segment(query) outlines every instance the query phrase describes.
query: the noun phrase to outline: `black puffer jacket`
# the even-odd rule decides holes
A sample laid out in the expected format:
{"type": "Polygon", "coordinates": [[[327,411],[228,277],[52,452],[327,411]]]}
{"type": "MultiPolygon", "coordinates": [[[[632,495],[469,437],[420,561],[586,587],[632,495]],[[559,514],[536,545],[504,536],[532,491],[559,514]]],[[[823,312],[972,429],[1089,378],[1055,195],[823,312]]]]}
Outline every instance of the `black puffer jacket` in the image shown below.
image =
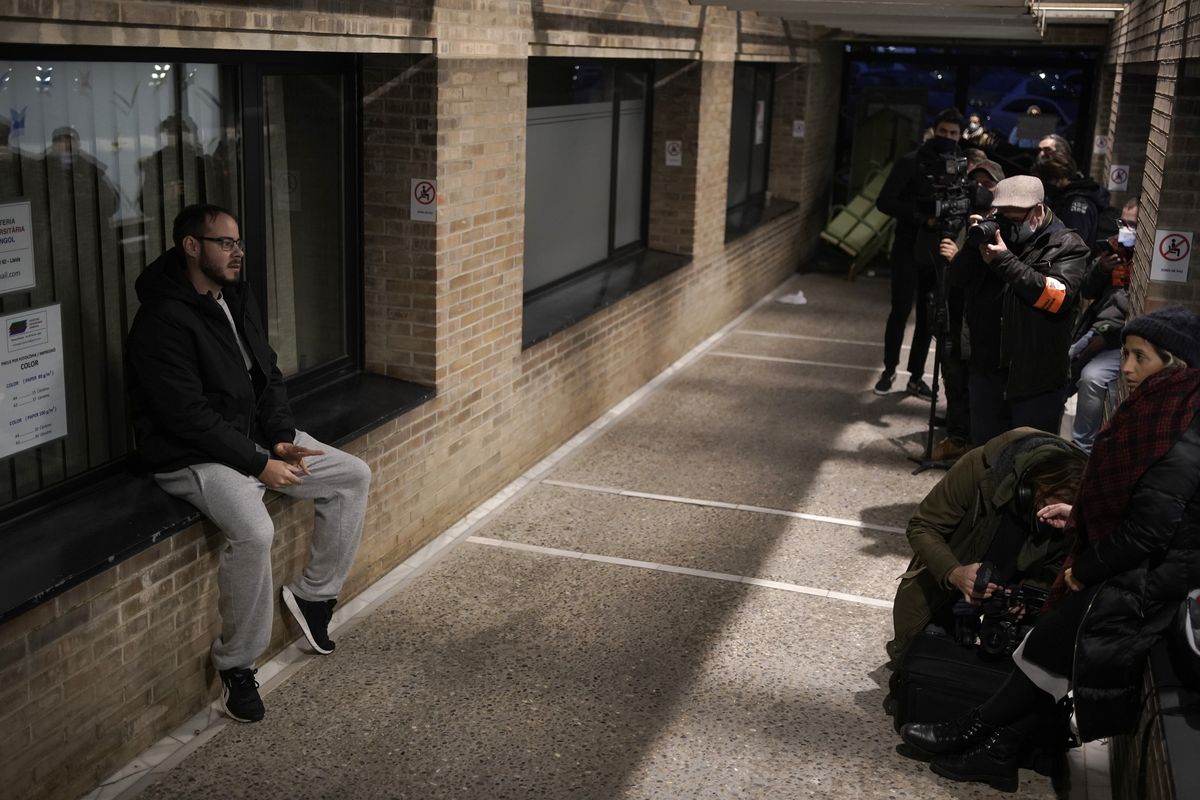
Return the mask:
{"type": "Polygon", "coordinates": [[[127,341],[128,383],[133,406],[134,428],[142,467],[153,472],[166,472],[199,463],[219,462],[256,477],[265,467],[269,457],[254,446],[270,449],[275,443],[294,441],[295,427],[274,351],[270,348],[248,286],[226,287],[222,293],[253,363],[249,372],[227,316],[211,295],[198,293],[186,277],[183,259],[177,248],[171,248],[139,275],[135,287],[141,303],[127,341]]]}
{"type": "Polygon", "coordinates": [[[1140,710],[1142,680],[1147,652],[1175,619],[1181,603],[1191,589],[1200,587],[1200,414],[1184,434],[1139,480],[1122,523],[1113,534],[1097,541],[1074,561],[1073,575],[1087,587],[1103,583],[1091,603],[1077,634],[1073,681],[1076,715],[1081,736],[1087,741],[1132,730],[1140,710]]]}
{"type": "Polygon", "coordinates": [[[976,247],[966,246],[955,258],[950,271],[952,283],[965,289],[964,317],[972,369],[993,373],[1007,371],[1007,397],[1018,400],[1065,387],[1069,377],[1069,357],[1074,312],[1079,300],[1079,290],[1088,266],[1089,250],[1080,238],[1048,212],[1042,226],[1019,254],[1008,252],[987,265],[976,247]]]}

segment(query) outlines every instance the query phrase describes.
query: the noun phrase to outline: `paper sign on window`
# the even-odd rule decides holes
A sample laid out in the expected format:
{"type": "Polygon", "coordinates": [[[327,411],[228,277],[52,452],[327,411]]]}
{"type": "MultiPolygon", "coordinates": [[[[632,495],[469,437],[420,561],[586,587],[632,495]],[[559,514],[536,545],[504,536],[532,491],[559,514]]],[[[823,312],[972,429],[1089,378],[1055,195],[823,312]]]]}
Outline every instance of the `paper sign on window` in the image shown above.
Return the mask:
{"type": "Polygon", "coordinates": [[[31,205],[29,201],[0,204],[0,294],[33,289],[36,284],[32,236],[31,205]]]}
{"type": "Polygon", "coordinates": [[[1,316],[3,343],[0,347],[0,459],[41,445],[67,435],[65,376],[63,365],[60,305],[54,305],[1,316]]]}

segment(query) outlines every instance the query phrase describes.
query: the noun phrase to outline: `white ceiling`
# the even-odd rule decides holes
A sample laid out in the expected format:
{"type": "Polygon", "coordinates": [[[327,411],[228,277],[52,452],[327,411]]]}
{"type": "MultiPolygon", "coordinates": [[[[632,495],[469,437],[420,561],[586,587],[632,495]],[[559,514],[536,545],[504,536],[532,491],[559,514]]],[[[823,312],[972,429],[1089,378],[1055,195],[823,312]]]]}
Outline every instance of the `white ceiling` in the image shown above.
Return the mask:
{"type": "Polygon", "coordinates": [[[767,16],[800,21],[829,28],[847,38],[875,37],[893,40],[919,39],[984,40],[1011,42],[1039,42],[1047,24],[1106,24],[1123,10],[1126,0],[1109,0],[1105,2],[1051,2],[1044,0],[689,0],[693,5],[718,6],[737,11],[751,11],[767,16]]]}

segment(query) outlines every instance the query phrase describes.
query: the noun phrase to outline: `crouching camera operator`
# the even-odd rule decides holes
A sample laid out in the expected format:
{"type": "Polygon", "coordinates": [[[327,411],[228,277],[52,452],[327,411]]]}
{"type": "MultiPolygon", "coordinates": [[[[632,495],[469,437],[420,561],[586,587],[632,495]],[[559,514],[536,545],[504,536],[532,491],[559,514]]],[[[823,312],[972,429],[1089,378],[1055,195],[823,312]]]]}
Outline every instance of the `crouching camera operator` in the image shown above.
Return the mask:
{"type": "Polygon", "coordinates": [[[974,442],[986,442],[1008,429],[1025,426],[1056,433],[1060,425],[1066,386],[1070,377],[1068,352],[1072,343],[1072,312],[1076,306],[1078,290],[1087,269],[1090,251],[1079,235],[1065,227],[1045,205],[1042,182],[1033,176],[1015,176],[998,182],[988,216],[972,215],[964,248],[955,257],[950,270],[950,282],[964,289],[968,348],[971,437],[974,442]]]}
{"type": "Polygon", "coordinates": [[[949,634],[962,629],[955,615],[956,601],[961,600],[975,609],[971,615],[978,618],[981,603],[992,597],[1002,586],[1022,585],[1047,590],[1065,556],[1066,546],[1062,531],[1039,521],[1036,513],[1049,504],[1070,501],[1075,495],[1087,454],[1058,437],[1028,428],[1010,431],[963,455],[924,499],[907,526],[906,535],[915,555],[901,581],[893,605],[894,638],[886,647],[894,669],[913,639],[932,622],[949,634]],[[983,570],[984,561],[992,566],[983,570]]]}

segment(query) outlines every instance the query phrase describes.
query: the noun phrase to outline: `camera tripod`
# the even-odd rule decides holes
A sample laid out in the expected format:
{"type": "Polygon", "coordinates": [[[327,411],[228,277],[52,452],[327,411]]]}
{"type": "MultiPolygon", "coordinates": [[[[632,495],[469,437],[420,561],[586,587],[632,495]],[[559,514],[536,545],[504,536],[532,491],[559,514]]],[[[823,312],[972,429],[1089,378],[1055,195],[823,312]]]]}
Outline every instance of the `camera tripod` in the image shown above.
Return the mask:
{"type": "Polygon", "coordinates": [[[949,469],[952,463],[934,459],[932,455],[937,414],[941,370],[942,352],[950,332],[945,288],[945,276],[948,263],[939,253],[933,255],[933,267],[935,272],[934,295],[935,310],[933,315],[934,357],[932,376],[929,418],[927,428],[925,447],[921,457],[908,456],[909,460],[917,464],[911,475],[917,475],[929,469],[949,469]]]}

